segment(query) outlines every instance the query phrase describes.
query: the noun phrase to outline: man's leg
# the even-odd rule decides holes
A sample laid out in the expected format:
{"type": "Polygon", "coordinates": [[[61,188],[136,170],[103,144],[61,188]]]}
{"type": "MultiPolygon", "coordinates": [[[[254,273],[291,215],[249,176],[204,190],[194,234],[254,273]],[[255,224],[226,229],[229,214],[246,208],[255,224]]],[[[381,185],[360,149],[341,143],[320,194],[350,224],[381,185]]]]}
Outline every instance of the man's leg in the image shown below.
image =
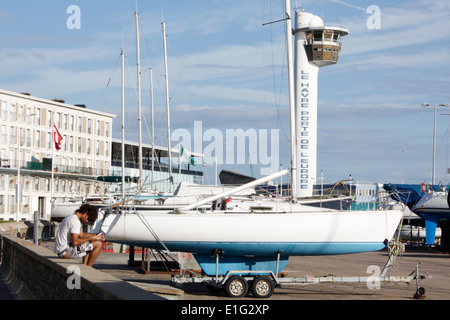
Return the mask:
{"type": "Polygon", "coordinates": [[[102,247],[102,241],[96,240],[95,241],[91,241],[91,243],[93,246],[93,250],[85,256],[83,258],[83,264],[85,264],[92,267],[94,263],[98,257],[101,251],[102,247]]]}

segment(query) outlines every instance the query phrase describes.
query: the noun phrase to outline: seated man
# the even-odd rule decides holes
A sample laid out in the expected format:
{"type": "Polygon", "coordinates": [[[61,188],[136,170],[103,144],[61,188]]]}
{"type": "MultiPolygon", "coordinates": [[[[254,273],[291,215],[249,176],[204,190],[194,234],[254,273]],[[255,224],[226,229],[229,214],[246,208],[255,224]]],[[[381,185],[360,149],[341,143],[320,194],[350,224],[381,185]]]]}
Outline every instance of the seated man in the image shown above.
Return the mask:
{"type": "Polygon", "coordinates": [[[82,233],[82,224],[87,224],[93,222],[97,219],[98,211],[96,207],[89,205],[82,205],[74,214],[66,217],[60,225],[57,233],[54,251],[61,258],[69,259],[82,258],[85,265],[92,266],[95,261],[98,257],[102,247],[102,243],[105,239],[103,234],[82,233]]]}

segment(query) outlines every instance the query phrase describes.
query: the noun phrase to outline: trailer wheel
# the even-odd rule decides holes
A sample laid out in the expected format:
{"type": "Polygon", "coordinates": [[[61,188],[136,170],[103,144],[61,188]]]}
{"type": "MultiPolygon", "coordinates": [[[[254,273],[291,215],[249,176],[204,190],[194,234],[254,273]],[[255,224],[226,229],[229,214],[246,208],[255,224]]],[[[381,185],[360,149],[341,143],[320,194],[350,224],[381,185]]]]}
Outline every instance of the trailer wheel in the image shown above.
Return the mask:
{"type": "Polygon", "coordinates": [[[234,298],[239,298],[245,296],[248,292],[248,284],[246,280],[243,277],[239,276],[232,276],[226,281],[225,286],[225,291],[228,296],[234,298]]]}
{"type": "Polygon", "coordinates": [[[252,286],[252,292],[254,297],[259,298],[267,298],[271,297],[274,291],[275,287],[274,282],[267,276],[260,276],[253,281],[252,286]]]}

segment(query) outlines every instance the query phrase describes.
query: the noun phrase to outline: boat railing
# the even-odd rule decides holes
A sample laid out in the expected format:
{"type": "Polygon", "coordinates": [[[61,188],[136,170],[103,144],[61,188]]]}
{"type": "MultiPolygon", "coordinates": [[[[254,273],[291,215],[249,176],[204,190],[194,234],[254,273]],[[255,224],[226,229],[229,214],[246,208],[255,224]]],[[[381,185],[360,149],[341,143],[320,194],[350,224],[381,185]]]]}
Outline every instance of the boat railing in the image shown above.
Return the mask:
{"type": "MultiPolygon", "coordinates": [[[[378,193],[375,197],[366,201],[357,201],[364,198],[354,198],[353,202],[349,208],[349,210],[361,211],[368,210],[366,211],[373,210],[379,210],[388,208],[395,204],[401,203],[405,205],[400,199],[399,195],[399,191],[392,192],[392,191],[387,192],[383,191],[378,193]]],[[[409,199],[411,192],[409,191],[404,191],[400,193],[406,195],[406,199],[409,199]]]]}

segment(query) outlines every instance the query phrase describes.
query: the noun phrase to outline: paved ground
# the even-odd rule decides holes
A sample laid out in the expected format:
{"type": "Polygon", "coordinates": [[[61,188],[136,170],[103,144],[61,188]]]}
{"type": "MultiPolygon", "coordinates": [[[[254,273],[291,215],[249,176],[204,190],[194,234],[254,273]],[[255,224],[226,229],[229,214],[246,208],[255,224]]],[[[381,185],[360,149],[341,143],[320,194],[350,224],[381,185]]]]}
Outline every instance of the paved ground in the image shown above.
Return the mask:
{"type": "MultiPolygon", "coordinates": [[[[343,283],[324,283],[305,286],[286,286],[276,289],[275,293],[270,300],[362,300],[412,300],[417,288],[415,281],[408,285],[395,283],[383,283],[380,289],[372,290],[368,288],[366,283],[361,284],[343,283]]],[[[171,300],[225,300],[230,298],[224,295],[211,295],[205,287],[199,284],[189,284],[184,286],[182,291],[169,286],[170,274],[151,273],[145,274],[139,272],[140,267],[128,267],[127,262],[129,258],[129,254],[102,253],[97,263],[94,267],[121,279],[139,284],[151,291],[158,293],[171,300]]],[[[373,273],[367,273],[368,266],[377,266],[382,270],[388,258],[385,251],[379,252],[365,253],[350,255],[303,257],[292,257],[283,273],[288,277],[321,276],[327,275],[344,276],[369,276],[373,273]]],[[[420,271],[422,275],[430,273],[433,278],[420,281],[420,286],[425,288],[425,300],[450,300],[450,256],[446,254],[441,254],[434,250],[408,250],[397,260],[389,275],[402,276],[408,275],[416,269],[416,265],[420,263],[420,271]]],[[[135,254],[135,260],[141,260],[141,254],[135,254]]],[[[244,299],[257,300],[250,295],[244,299]]]]}

